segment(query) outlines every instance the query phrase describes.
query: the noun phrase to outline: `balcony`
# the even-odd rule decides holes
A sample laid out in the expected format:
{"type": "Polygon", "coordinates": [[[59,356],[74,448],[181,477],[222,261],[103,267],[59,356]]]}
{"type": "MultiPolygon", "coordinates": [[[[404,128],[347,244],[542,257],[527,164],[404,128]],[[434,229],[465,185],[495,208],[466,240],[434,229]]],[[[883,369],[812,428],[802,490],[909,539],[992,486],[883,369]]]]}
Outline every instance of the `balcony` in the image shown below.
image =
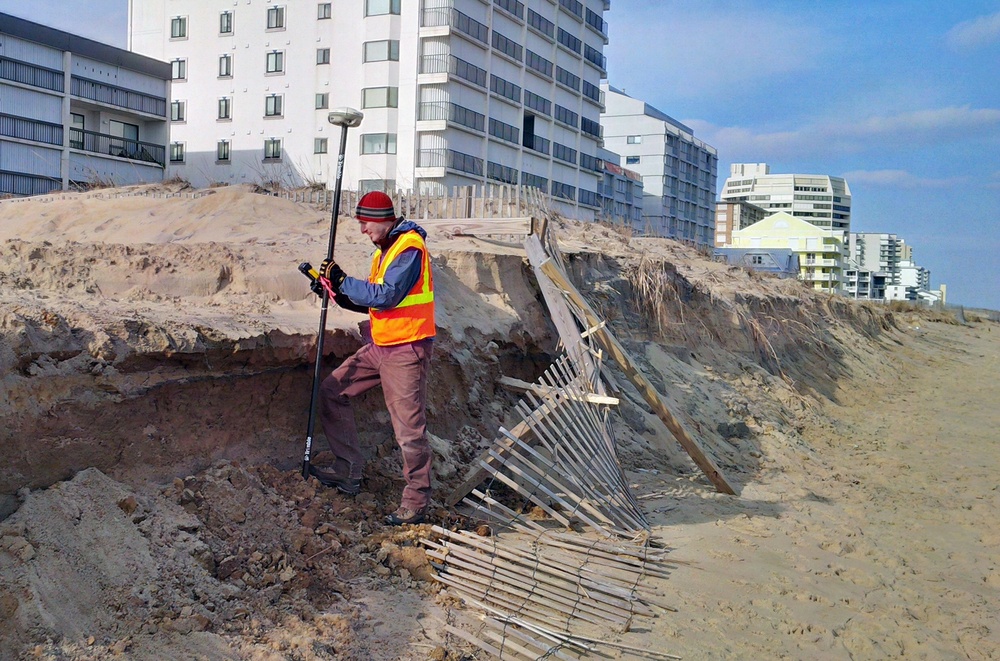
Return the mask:
{"type": "Polygon", "coordinates": [[[441,148],[437,149],[423,149],[418,151],[417,168],[449,169],[481,177],[484,173],[484,166],[483,159],[449,149],[441,148]]]}
{"type": "Polygon", "coordinates": [[[63,139],[63,129],[62,125],[0,113],[0,136],[44,143],[61,147],[63,139]]]}
{"type": "Polygon", "coordinates": [[[166,99],[103,83],[73,76],[71,80],[71,94],[77,97],[156,116],[162,118],[166,118],[166,99]]]}
{"type": "MultiPolygon", "coordinates": [[[[452,55],[436,54],[422,56],[420,60],[420,74],[433,77],[437,75],[454,76],[483,89],[487,88],[487,72],[483,69],[452,55]]],[[[417,82],[429,84],[439,84],[447,80],[443,78],[439,80],[421,80],[417,82]]]]}
{"type": "Polygon", "coordinates": [[[0,79],[58,92],[64,92],[64,76],[63,72],[0,56],[0,79]]]}
{"type": "Polygon", "coordinates": [[[419,104],[418,113],[418,121],[446,122],[456,124],[480,132],[485,132],[485,116],[482,114],[451,102],[424,102],[419,104]]]}
{"type": "Polygon", "coordinates": [[[485,25],[456,9],[449,2],[443,6],[433,7],[424,7],[421,14],[421,28],[443,28],[454,29],[460,34],[484,46],[489,46],[489,28],[485,25]]]}
{"type": "Polygon", "coordinates": [[[154,163],[162,167],[165,165],[165,154],[166,150],[164,146],[75,128],[70,128],[70,148],[148,163],[154,163]]]}

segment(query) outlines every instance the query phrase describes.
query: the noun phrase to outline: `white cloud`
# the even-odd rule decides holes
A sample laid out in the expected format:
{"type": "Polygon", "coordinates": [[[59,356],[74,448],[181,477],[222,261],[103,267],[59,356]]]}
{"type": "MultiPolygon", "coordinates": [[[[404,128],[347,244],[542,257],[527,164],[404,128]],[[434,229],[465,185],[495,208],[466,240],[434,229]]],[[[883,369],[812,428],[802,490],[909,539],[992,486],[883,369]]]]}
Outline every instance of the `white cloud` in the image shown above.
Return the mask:
{"type": "Polygon", "coordinates": [[[964,184],[968,181],[963,177],[956,177],[936,179],[917,176],[905,170],[893,169],[883,170],[858,170],[847,172],[841,175],[850,184],[870,184],[878,186],[889,186],[895,188],[946,188],[964,184]]]}
{"type": "Polygon", "coordinates": [[[954,48],[963,49],[970,49],[992,44],[1000,41],[1000,12],[990,15],[982,16],[957,24],[945,34],[946,42],[954,48]]]}
{"type": "Polygon", "coordinates": [[[828,159],[834,156],[885,150],[891,148],[941,144],[958,140],[973,140],[996,143],[1000,130],[1000,109],[978,109],[964,106],[921,110],[890,115],[861,118],[836,118],[783,131],[761,132],[742,126],[724,127],[701,120],[681,120],[695,131],[696,136],[718,149],[724,158],[754,162],[771,160],[778,161],[811,156],[828,159]]]}

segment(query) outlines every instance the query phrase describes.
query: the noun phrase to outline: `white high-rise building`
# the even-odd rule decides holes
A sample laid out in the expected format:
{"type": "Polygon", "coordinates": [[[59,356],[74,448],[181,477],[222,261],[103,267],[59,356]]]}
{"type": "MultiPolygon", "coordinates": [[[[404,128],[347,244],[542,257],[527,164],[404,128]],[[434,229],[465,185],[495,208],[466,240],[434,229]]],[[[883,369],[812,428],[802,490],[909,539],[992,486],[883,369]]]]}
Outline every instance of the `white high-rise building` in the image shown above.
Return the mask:
{"type": "Polygon", "coordinates": [[[746,201],[763,208],[770,213],[783,211],[819,227],[840,231],[845,246],[849,236],[851,207],[851,194],[847,183],[843,178],[824,175],[800,174],[771,174],[767,163],[733,163],[730,169],[730,177],[726,179],[720,198],[725,201],[746,201]]]}
{"type": "Polygon", "coordinates": [[[621,155],[623,166],[639,173],[643,179],[643,219],[636,229],[645,233],[679,239],[695,245],[714,246],[714,213],[717,176],[717,150],[694,137],[693,130],[641,100],[632,98],[620,90],[605,84],[601,87],[605,94],[606,111],[600,116],[606,148],[621,155]]]}
{"type": "Polygon", "coordinates": [[[171,172],[198,184],[276,181],[294,185],[308,183],[333,184],[341,130],[327,123],[328,110],[345,105],[364,111],[361,127],[349,131],[344,170],[344,188],[383,188],[441,192],[453,186],[499,182],[541,187],[582,217],[593,217],[598,209],[601,80],[606,74],[607,25],[602,16],[610,0],[339,0],[331,3],[296,0],[129,0],[129,49],[173,63],[171,172]]]}

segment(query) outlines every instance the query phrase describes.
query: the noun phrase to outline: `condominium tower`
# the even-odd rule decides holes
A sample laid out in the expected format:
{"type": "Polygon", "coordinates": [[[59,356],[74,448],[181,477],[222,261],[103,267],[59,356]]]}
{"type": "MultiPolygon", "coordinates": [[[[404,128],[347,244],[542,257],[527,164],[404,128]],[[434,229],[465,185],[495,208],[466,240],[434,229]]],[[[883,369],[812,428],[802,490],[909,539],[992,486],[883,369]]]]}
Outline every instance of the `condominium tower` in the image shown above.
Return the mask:
{"type": "Polygon", "coordinates": [[[825,175],[795,174],[771,174],[769,166],[765,163],[744,164],[736,163],[731,165],[729,178],[725,181],[721,198],[725,201],[746,201],[763,208],[770,213],[782,211],[824,229],[838,230],[841,234],[843,246],[847,244],[850,225],[851,193],[846,181],[842,178],[825,175]]]}
{"type": "Polygon", "coordinates": [[[699,246],[709,247],[714,245],[714,211],[717,176],[717,149],[694,137],[693,130],[641,100],[632,98],[616,88],[604,85],[606,109],[601,118],[606,148],[623,156],[622,165],[642,175],[644,192],[642,220],[635,228],[643,233],[674,238],[699,246]]]}
{"type": "Polygon", "coordinates": [[[598,209],[601,80],[606,74],[607,25],[602,16],[611,0],[341,0],[333,2],[298,0],[129,0],[129,48],[172,63],[171,171],[197,184],[275,181],[295,185],[332,183],[341,131],[327,122],[328,110],[345,105],[364,111],[362,126],[349,132],[344,170],[345,189],[407,189],[439,193],[453,186],[493,182],[537,186],[583,217],[594,217],[598,209]]]}
{"type": "Polygon", "coordinates": [[[170,69],[169,64],[0,12],[0,195],[31,195],[101,183],[122,185],[163,180],[168,135],[167,108],[170,69]]]}

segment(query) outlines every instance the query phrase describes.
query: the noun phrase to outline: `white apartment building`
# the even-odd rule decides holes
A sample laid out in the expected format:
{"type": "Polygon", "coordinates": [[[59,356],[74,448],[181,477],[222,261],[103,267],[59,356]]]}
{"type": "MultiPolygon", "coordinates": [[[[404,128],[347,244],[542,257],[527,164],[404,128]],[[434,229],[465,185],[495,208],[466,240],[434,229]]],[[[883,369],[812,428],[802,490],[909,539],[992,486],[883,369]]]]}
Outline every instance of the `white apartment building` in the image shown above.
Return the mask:
{"type": "Polygon", "coordinates": [[[344,169],[344,188],[415,190],[440,193],[453,186],[495,182],[535,186],[550,194],[577,216],[594,218],[598,209],[601,80],[606,74],[607,25],[602,16],[611,0],[334,0],[129,0],[129,48],[171,62],[173,69],[171,171],[195,184],[276,181],[289,184],[320,183],[333,186],[341,131],[327,122],[328,109],[347,105],[363,111],[362,126],[349,132],[344,169]]]}
{"type": "Polygon", "coordinates": [[[845,272],[845,293],[853,298],[879,300],[886,299],[886,286],[900,284],[900,266],[904,243],[897,235],[889,233],[860,233],[850,232],[848,243],[848,260],[845,272]]]}
{"type": "Polygon", "coordinates": [[[717,176],[717,150],[694,137],[693,130],[641,100],[632,98],[616,88],[602,84],[606,107],[600,118],[606,147],[622,156],[623,166],[636,171],[642,176],[644,185],[643,218],[639,231],[649,234],[675,238],[694,245],[709,247],[714,245],[714,211],[717,176]]]}
{"type": "Polygon", "coordinates": [[[851,208],[851,194],[847,182],[842,178],[825,175],[799,174],[771,174],[767,163],[733,163],[730,169],[730,176],[724,183],[721,199],[725,201],[746,201],[763,208],[769,213],[784,212],[824,229],[841,231],[844,244],[848,242],[851,208]]]}
{"type": "Polygon", "coordinates": [[[167,111],[170,65],[124,50],[0,12],[0,195],[31,195],[97,183],[123,185],[163,180],[168,136],[167,111]]]}

